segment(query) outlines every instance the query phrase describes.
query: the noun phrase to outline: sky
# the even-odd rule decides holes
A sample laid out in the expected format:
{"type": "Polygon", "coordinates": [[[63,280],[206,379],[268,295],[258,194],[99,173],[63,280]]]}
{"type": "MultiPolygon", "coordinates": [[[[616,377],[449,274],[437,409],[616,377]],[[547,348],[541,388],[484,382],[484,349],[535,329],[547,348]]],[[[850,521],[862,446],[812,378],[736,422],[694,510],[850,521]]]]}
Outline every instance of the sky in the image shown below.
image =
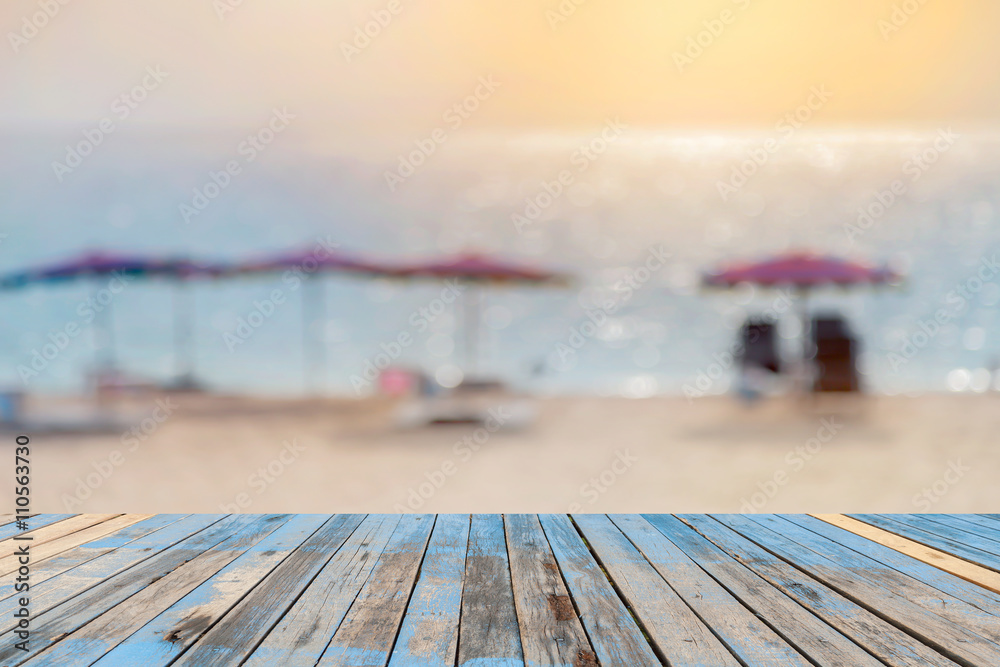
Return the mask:
{"type": "Polygon", "coordinates": [[[358,0],[63,0],[3,0],[0,9],[0,128],[88,127],[111,113],[113,102],[140,84],[149,66],[167,75],[132,112],[127,122],[137,128],[204,129],[261,126],[277,106],[295,114],[297,131],[319,145],[355,151],[417,139],[456,120],[447,111],[464,101],[476,109],[460,116],[468,131],[560,131],[599,127],[615,117],[631,126],[684,132],[724,128],[769,128],[808,99],[817,86],[830,93],[813,115],[816,126],[889,127],[998,124],[1000,114],[1000,4],[993,0],[358,0]],[[51,18],[39,14],[47,4],[59,8],[51,18]],[[367,25],[374,36],[357,38],[367,25]]]}

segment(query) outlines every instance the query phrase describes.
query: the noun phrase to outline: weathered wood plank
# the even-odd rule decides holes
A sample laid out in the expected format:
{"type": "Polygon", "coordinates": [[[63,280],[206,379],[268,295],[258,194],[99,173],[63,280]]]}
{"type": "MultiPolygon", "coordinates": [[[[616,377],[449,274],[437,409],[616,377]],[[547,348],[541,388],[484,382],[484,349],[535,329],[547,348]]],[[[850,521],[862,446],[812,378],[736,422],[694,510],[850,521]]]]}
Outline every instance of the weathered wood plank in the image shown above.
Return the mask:
{"type": "Polygon", "coordinates": [[[739,515],[724,515],[716,519],[790,564],[817,579],[859,605],[951,659],[975,664],[995,662],[1000,665],[1000,647],[978,634],[947,622],[944,618],[910,601],[903,595],[864,578],[853,568],[844,567],[832,560],[796,544],[785,537],[739,515]]]}
{"type": "MultiPolygon", "coordinates": [[[[186,516],[161,514],[149,518],[117,531],[103,539],[96,539],[38,563],[31,563],[31,586],[35,588],[42,583],[79,565],[110,552],[122,544],[139,538],[177,521],[186,516]]],[[[0,602],[16,594],[13,588],[19,573],[13,572],[0,578],[0,602]]]]}
{"type": "Polygon", "coordinates": [[[725,526],[706,516],[681,515],[687,527],[675,517],[643,515],[657,528],[799,651],[821,665],[891,665],[895,667],[955,667],[953,663],[828,587],[792,567],[725,526]]]}
{"type": "Polygon", "coordinates": [[[935,515],[914,515],[880,514],[882,518],[952,540],[972,549],[977,549],[991,555],[995,561],[1000,562],[1000,543],[978,533],[969,532],[961,527],[956,527],[946,520],[936,520],[929,518],[935,515]]]}
{"type": "MultiPolygon", "coordinates": [[[[338,514],[300,546],[173,664],[178,665],[229,665],[240,664],[269,632],[321,569],[333,558],[362,522],[364,515],[338,514]]],[[[271,661],[263,664],[290,664],[283,662],[271,661]]],[[[313,618],[318,623],[321,619],[313,618]]]]}
{"type": "MultiPolygon", "coordinates": [[[[183,564],[79,628],[70,632],[56,643],[37,655],[37,659],[65,667],[85,667],[90,665],[157,616],[196,589],[213,580],[226,568],[242,558],[254,555],[253,548],[266,542],[266,549],[279,548],[275,540],[270,539],[293,518],[288,515],[254,516],[254,521],[238,530],[225,540],[183,564]]],[[[160,656],[148,649],[135,656],[141,660],[124,663],[129,665],[142,664],[166,665],[160,656]]],[[[201,617],[188,619],[195,625],[204,621],[201,617]]],[[[196,628],[186,628],[193,632],[201,632],[196,628]]]]}
{"type": "Polygon", "coordinates": [[[635,515],[610,515],[611,519],[636,546],[642,554],[679,595],[732,652],[739,657],[743,664],[765,667],[807,666],[811,664],[767,625],[700,567],[686,554],[642,517],[635,515]]]}
{"type": "MultiPolygon", "coordinates": [[[[120,516],[120,514],[79,514],[23,532],[17,531],[18,536],[31,536],[31,549],[36,550],[43,544],[120,516]]],[[[7,553],[13,551],[16,547],[17,541],[12,538],[0,542],[0,553],[7,553]]]]}
{"type": "MultiPolygon", "coordinates": [[[[136,631],[138,621],[125,624],[108,623],[105,629],[91,635],[105,647],[110,647],[117,638],[121,642],[94,664],[102,666],[168,665],[211,627],[247,593],[260,583],[274,568],[332,517],[328,515],[297,515],[265,537],[136,631]],[[123,633],[122,624],[127,628],[123,633]]],[[[81,664],[89,664],[101,654],[81,647],[76,649],[73,659],[81,664]]],[[[156,607],[163,607],[162,600],[156,600],[156,607]]],[[[149,615],[145,610],[141,610],[142,618],[149,615]]],[[[177,597],[172,588],[169,597],[177,597]]],[[[59,645],[73,639],[72,635],[59,645]]],[[[127,606],[124,602],[116,610],[127,606]]]]}
{"type": "MultiPolygon", "coordinates": [[[[193,515],[151,534],[121,546],[106,554],[31,588],[31,601],[35,617],[103,583],[107,580],[196,534],[223,519],[224,515],[193,515]]],[[[6,620],[10,617],[6,610],[12,609],[13,600],[5,600],[0,607],[0,630],[7,632],[16,625],[6,620]]],[[[92,545],[100,545],[111,537],[96,541],[92,545]]]]}
{"type": "Polygon", "coordinates": [[[933,548],[938,549],[996,572],[1000,572],[1000,556],[949,538],[937,532],[930,532],[905,521],[898,521],[896,516],[865,514],[853,514],[848,516],[870,524],[933,548]]]}
{"type": "Polygon", "coordinates": [[[919,514],[914,514],[913,517],[932,526],[936,524],[946,527],[955,531],[950,537],[971,546],[976,546],[981,540],[990,547],[990,551],[994,553],[1000,548],[1000,526],[994,521],[981,517],[970,515],[919,514]],[[975,540],[971,542],[962,538],[963,533],[973,536],[975,540]]]}
{"type": "Polygon", "coordinates": [[[234,538],[238,539],[247,534],[256,534],[261,528],[261,524],[281,521],[283,517],[273,516],[263,520],[255,516],[232,516],[131,568],[33,618],[33,638],[31,650],[26,653],[15,650],[8,635],[0,636],[0,665],[5,661],[17,663],[43,650],[125,600],[142,591],[188,562],[196,559],[218,545],[234,538]]]}
{"type": "Polygon", "coordinates": [[[417,582],[405,614],[389,663],[390,667],[453,667],[457,653],[460,615],[462,610],[463,587],[470,529],[470,515],[439,515],[434,526],[417,582]]]}
{"type": "MultiPolygon", "coordinates": [[[[54,539],[37,544],[33,541],[30,548],[33,568],[47,559],[84,544],[154,516],[147,514],[125,514],[54,539]]],[[[0,576],[5,576],[17,571],[19,566],[18,556],[13,554],[5,557],[0,557],[0,576]]]]}
{"type": "Polygon", "coordinates": [[[943,551],[928,546],[845,515],[833,514],[816,514],[810,516],[907,555],[996,593],[1000,593],[1000,573],[982,567],[943,551]]]}
{"type": "Polygon", "coordinates": [[[486,664],[500,666],[522,664],[522,655],[502,515],[478,514],[472,517],[466,565],[465,586],[462,598],[462,611],[458,655],[458,666],[486,664]]]}
{"type": "Polygon", "coordinates": [[[557,564],[536,515],[515,514],[504,516],[515,609],[519,626],[524,664],[542,667],[596,667],[597,661],[561,576],[557,564]]]}
{"type": "Polygon", "coordinates": [[[434,522],[434,515],[403,515],[396,530],[334,636],[317,664],[322,667],[383,665],[387,664],[393,644],[409,601],[434,522]]]}
{"type": "Polygon", "coordinates": [[[830,562],[842,571],[850,572],[857,585],[869,585],[876,591],[883,588],[913,604],[923,608],[950,622],[958,624],[995,643],[1000,642],[1000,618],[913,577],[888,567],[875,560],[773,515],[749,515],[740,518],[759,525],[775,533],[774,537],[764,530],[754,534],[765,537],[768,543],[760,545],[781,555],[775,549],[791,549],[804,564],[819,556],[818,562],[828,567],[830,562]]]}
{"type": "Polygon", "coordinates": [[[635,615],[660,657],[670,664],[679,667],[739,667],[739,663],[729,650],[719,641],[610,519],[603,515],[575,514],[573,518],[595,557],[635,615]]]}
{"type": "Polygon", "coordinates": [[[14,522],[0,526],[0,553],[3,553],[14,543],[7,541],[14,536],[27,535],[40,528],[77,516],[76,514],[41,514],[31,516],[26,520],[29,527],[27,531],[20,530],[14,522]]]}
{"type": "Polygon", "coordinates": [[[298,667],[315,665],[369,576],[401,519],[396,515],[370,515],[364,519],[328,562],[322,563],[318,572],[301,594],[281,617],[245,663],[246,667],[265,667],[276,664],[298,667]]]}
{"type": "Polygon", "coordinates": [[[1000,595],[911,556],[814,517],[805,515],[787,515],[784,519],[895,569],[927,583],[940,590],[972,604],[984,611],[1000,615],[1000,595]]]}
{"type": "Polygon", "coordinates": [[[564,515],[544,514],[539,519],[595,653],[602,665],[661,665],[659,660],[629,612],[614,590],[568,517],[564,515]]]}

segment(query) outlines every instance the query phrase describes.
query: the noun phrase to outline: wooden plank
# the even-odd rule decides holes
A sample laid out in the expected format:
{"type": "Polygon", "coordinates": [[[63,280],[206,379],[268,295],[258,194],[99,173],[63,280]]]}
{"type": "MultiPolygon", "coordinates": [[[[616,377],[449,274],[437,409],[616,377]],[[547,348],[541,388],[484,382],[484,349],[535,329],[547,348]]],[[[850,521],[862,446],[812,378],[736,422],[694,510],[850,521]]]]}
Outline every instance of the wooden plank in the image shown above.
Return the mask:
{"type": "MultiPolygon", "coordinates": [[[[38,659],[65,667],[87,667],[157,616],[196,589],[218,577],[222,570],[248,555],[254,556],[253,548],[267,542],[265,549],[279,549],[278,540],[267,541],[293,518],[288,515],[254,515],[251,523],[242,527],[225,540],[183,564],[79,628],[71,631],[47,649],[37,654],[38,659]]],[[[142,659],[125,664],[164,664],[155,653],[145,650],[135,657],[142,659]]],[[[200,617],[190,619],[194,626],[204,621],[200,617]]],[[[274,565],[273,557],[267,564],[274,565]]],[[[187,628],[200,633],[199,629],[187,628]]]]}
{"type": "Polygon", "coordinates": [[[68,519],[78,515],[72,514],[43,514],[31,516],[27,520],[29,530],[25,531],[18,528],[16,523],[10,523],[0,527],[0,553],[6,552],[12,542],[6,541],[16,535],[27,535],[40,528],[68,519]]]}
{"type": "Polygon", "coordinates": [[[740,515],[724,515],[716,518],[727,526],[794,566],[814,577],[847,598],[953,660],[979,664],[1000,664],[1000,646],[961,626],[949,623],[943,617],[908,600],[905,596],[862,577],[856,568],[847,567],[796,544],[790,540],[740,515]]]}
{"type": "Polygon", "coordinates": [[[879,516],[892,521],[939,536],[947,538],[973,549],[977,549],[992,555],[994,560],[1000,563],[1000,543],[978,533],[967,530],[968,526],[955,526],[946,519],[933,519],[936,515],[910,515],[884,514],[879,516]]]}
{"type": "Polygon", "coordinates": [[[1000,557],[987,551],[968,545],[950,538],[937,532],[930,532],[905,521],[900,521],[894,516],[867,514],[852,514],[851,517],[878,527],[906,538],[940,550],[996,572],[1000,572],[1000,557]]]}
{"type": "MultiPolygon", "coordinates": [[[[39,563],[32,563],[30,575],[33,588],[50,579],[88,561],[110,552],[122,544],[139,538],[177,521],[186,515],[164,515],[156,515],[115,532],[103,539],[92,541],[45,560],[39,563]],[[113,546],[108,537],[118,541],[113,546]]],[[[19,576],[16,571],[0,578],[0,602],[16,594],[14,590],[15,579],[19,576]]]]}
{"type": "Polygon", "coordinates": [[[767,625],[696,564],[693,560],[642,517],[635,515],[610,515],[611,519],[702,621],[716,633],[721,641],[745,664],[757,667],[786,667],[799,665],[805,667],[811,664],[767,625]]]}
{"type": "Polygon", "coordinates": [[[249,667],[259,667],[276,664],[287,665],[291,667],[316,664],[371,572],[399,522],[400,517],[395,515],[370,515],[364,519],[328,562],[324,561],[311,581],[302,584],[303,591],[267,635],[245,663],[249,667]]]}
{"type": "Polygon", "coordinates": [[[681,515],[687,527],[674,517],[643,515],[658,529],[798,650],[819,664],[852,665],[892,665],[897,667],[954,666],[952,662],[813,578],[801,572],[708,516],[681,515]]]}
{"type": "Polygon", "coordinates": [[[470,515],[439,515],[435,523],[420,572],[389,662],[390,667],[454,666],[456,660],[466,558],[470,529],[470,515]]]}
{"type": "Polygon", "coordinates": [[[711,632],[611,520],[607,516],[576,514],[572,516],[579,530],[587,541],[593,554],[638,620],[661,659],[671,665],[682,667],[739,667],[739,663],[729,650],[711,632]]]}
{"type": "Polygon", "coordinates": [[[976,606],[983,611],[1000,614],[1000,596],[981,587],[896,550],[814,517],[805,515],[786,515],[784,519],[844,546],[937,588],[942,591],[976,606]]]}
{"type": "MultiPolygon", "coordinates": [[[[173,665],[227,665],[240,664],[268,634],[285,613],[314,580],[327,563],[339,556],[364,519],[364,515],[341,514],[336,516],[300,546],[214,626],[177,660],[173,665]]],[[[264,665],[295,663],[265,657],[264,665]]],[[[309,621],[320,626],[326,619],[316,615],[309,621]]],[[[246,664],[257,664],[252,658],[246,664]]]]}
{"type": "MultiPolygon", "coordinates": [[[[38,544],[32,541],[30,550],[33,570],[36,563],[40,564],[46,559],[149,518],[153,516],[148,514],[125,514],[66,535],[38,544]]],[[[19,567],[19,562],[16,553],[0,558],[0,576],[8,575],[17,571],[19,567]]]]}
{"type": "MultiPolygon", "coordinates": [[[[31,588],[31,601],[34,618],[75,596],[85,592],[126,570],[148,559],[183,540],[187,539],[223,519],[223,515],[194,515],[144,537],[120,546],[113,551],[31,588]]],[[[14,628],[15,624],[8,621],[8,609],[13,610],[13,601],[5,601],[0,607],[0,631],[6,632],[14,628]]],[[[96,546],[115,536],[91,543],[96,546]]]]}
{"type": "MultiPolygon", "coordinates": [[[[142,618],[126,623],[105,623],[105,629],[90,634],[106,650],[115,647],[101,657],[96,651],[79,648],[73,657],[82,664],[89,664],[99,657],[95,664],[104,667],[112,665],[168,665],[229,611],[240,599],[257,585],[281,562],[332,517],[328,515],[296,515],[248,549],[190,592],[140,628],[139,623],[150,615],[141,609],[142,618]]],[[[73,635],[59,643],[60,647],[72,639],[73,635]]],[[[156,607],[162,607],[164,602],[157,600],[156,607]]],[[[172,588],[170,598],[177,597],[172,588]]],[[[89,631],[92,624],[82,630],[89,631]]],[[[114,610],[125,607],[124,603],[114,610]]]]}
{"type": "Polygon", "coordinates": [[[991,546],[991,551],[995,551],[1000,545],[1000,524],[989,519],[972,515],[919,514],[915,514],[914,517],[936,524],[940,524],[962,532],[971,534],[980,540],[986,540],[991,546]]]}
{"type": "Polygon", "coordinates": [[[592,646],[602,665],[661,665],[660,661],[644,637],[641,630],[606,578],[568,516],[560,514],[539,515],[539,519],[592,646]]]}
{"type": "MultiPolygon", "coordinates": [[[[23,532],[18,531],[18,536],[32,536],[31,547],[35,549],[43,544],[114,518],[121,514],[79,514],[23,532]]],[[[0,542],[0,553],[7,553],[16,549],[17,541],[11,538],[0,542]]]]}
{"type": "Polygon", "coordinates": [[[768,540],[768,544],[760,544],[766,548],[787,549],[790,542],[802,548],[795,552],[807,560],[820,555],[819,562],[826,566],[828,560],[841,570],[851,572],[856,584],[867,584],[876,588],[880,587],[900,596],[908,602],[923,608],[946,620],[968,629],[996,643],[1000,643],[1000,618],[949,594],[943,592],[927,583],[907,574],[895,570],[826,538],[772,515],[748,515],[741,518],[767,528],[778,536],[772,538],[768,532],[757,532],[768,540]]]}
{"type": "Polygon", "coordinates": [[[387,664],[393,644],[409,601],[435,519],[434,515],[403,515],[395,532],[323,654],[317,666],[323,667],[340,666],[383,665],[387,664]]]}
{"type": "Polygon", "coordinates": [[[523,658],[526,665],[571,667],[596,667],[597,661],[561,576],[557,564],[536,516],[527,514],[508,514],[504,518],[515,608],[519,627],[523,658]]]}
{"type": "MultiPolygon", "coordinates": [[[[33,634],[30,651],[22,652],[15,649],[9,635],[0,636],[0,665],[5,661],[21,661],[41,651],[136,594],[151,589],[163,594],[162,588],[151,586],[190,561],[194,562],[206,553],[205,560],[212,562],[225,557],[229,550],[222,548],[218,551],[210,551],[218,545],[239,545],[245,538],[251,538],[276,523],[281,524],[287,519],[278,515],[265,517],[234,515],[131,568],[101,583],[87,591],[33,618],[32,628],[33,634]]],[[[196,567],[187,571],[200,572],[200,568],[196,567]]],[[[140,598],[149,601],[147,595],[140,598]]],[[[168,577],[172,581],[177,577],[168,577]]]]}
{"type": "Polygon", "coordinates": [[[466,565],[465,586],[462,598],[462,619],[459,637],[458,666],[486,664],[502,666],[522,664],[522,654],[502,516],[494,514],[477,514],[472,517],[466,565]]]}
{"type": "Polygon", "coordinates": [[[813,517],[910,556],[996,593],[1000,593],[1000,574],[939,550],[845,515],[835,514],[812,514],[813,517]]]}

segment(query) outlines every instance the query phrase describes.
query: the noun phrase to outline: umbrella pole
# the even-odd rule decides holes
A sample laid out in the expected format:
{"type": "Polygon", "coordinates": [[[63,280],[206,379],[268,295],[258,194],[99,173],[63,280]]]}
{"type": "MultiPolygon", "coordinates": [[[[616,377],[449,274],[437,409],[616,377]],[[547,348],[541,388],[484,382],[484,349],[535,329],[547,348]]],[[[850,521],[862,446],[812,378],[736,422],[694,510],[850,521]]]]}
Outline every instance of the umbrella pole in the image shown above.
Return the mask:
{"type": "Polygon", "coordinates": [[[803,396],[810,394],[810,383],[812,379],[809,364],[811,324],[808,311],[808,289],[803,287],[798,291],[798,315],[800,322],[800,349],[799,353],[800,375],[800,391],[803,396]]]}
{"type": "MultiPolygon", "coordinates": [[[[107,304],[98,311],[95,320],[95,331],[98,344],[97,367],[102,370],[114,370],[116,365],[115,338],[113,327],[112,301],[110,299],[107,304]]],[[[92,287],[92,301],[99,306],[98,296],[100,292],[100,284],[99,280],[92,287]]]]}
{"type": "Polygon", "coordinates": [[[184,385],[193,381],[195,367],[193,337],[193,296],[190,292],[188,282],[183,279],[175,285],[173,298],[174,312],[174,358],[176,379],[179,384],[184,385]]]}
{"type": "Polygon", "coordinates": [[[320,389],[320,380],[325,374],[325,336],[312,336],[312,326],[318,317],[325,322],[325,291],[321,276],[310,275],[305,278],[303,286],[302,307],[303,320],[302,324],[303,334],[303,375],[306,392],[318,393],[320,389]]]}
{"type": "Polygon", "coordinates": [[[465,335],[465,364],[468,376],[474,376],[478,371],[478,346],[480,333],[481,317],[480,307],[481,303],[481,293],[478,288],[471,286],[464,297],[465,305],[464,319],[465,335]]]}

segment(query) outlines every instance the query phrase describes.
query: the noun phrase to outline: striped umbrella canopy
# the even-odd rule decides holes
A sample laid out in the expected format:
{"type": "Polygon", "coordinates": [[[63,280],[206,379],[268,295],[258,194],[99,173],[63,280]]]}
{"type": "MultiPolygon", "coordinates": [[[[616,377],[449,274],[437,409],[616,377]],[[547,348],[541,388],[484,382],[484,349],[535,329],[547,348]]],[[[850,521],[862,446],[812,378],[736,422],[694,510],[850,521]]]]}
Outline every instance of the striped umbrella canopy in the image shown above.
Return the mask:
{"type": "Polygon", "coordinates": [[[223,269],[222,265],[195,262],[185,258],[163,257],[152,257],[141,255],[131,255],[102,252],[87,252],[67,259],[45,264],[8,274],[0,278],[0,289],[15,289],[38,283],[56,282],[118,274],[133,276],[157,276],[182,278],[220,275],[223,269]]]}
{"type": "Polygon", "coordinates": [[[829,285],[840,286],[889,283],[898,280],[898,275],[890,269],[834,257],[802,252],[781,255],[758,262],[737,264],[704,276],[703,283],[707,286],[730,287],[745,283],[767,286],[789,286],[804,289],[829,285]]]}

